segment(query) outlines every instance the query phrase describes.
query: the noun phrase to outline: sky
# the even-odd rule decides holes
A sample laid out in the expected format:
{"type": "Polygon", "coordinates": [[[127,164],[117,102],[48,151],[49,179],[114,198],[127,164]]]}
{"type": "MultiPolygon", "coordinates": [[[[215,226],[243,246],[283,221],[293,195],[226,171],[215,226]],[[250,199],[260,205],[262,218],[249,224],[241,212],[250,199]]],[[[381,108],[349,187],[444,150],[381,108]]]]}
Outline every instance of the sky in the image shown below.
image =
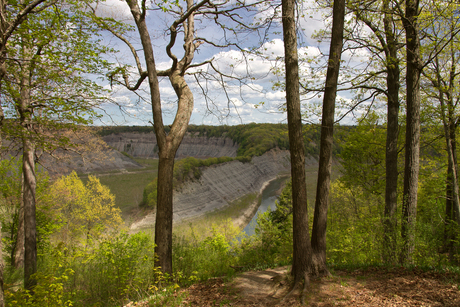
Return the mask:
{"type": "MultiPolygon", "coordinates": [[[[234,37],[227,33],[229,39],[236,41],[244,48],[256,48],[260,55],[245,55],[235,47],[217,48],[204,43],[196,50],[193,65],[213,59],[213,65],[226,75],[241,78],[242,83],[226,78],[224,88],[218,79],[207,81],[201,80],[199,84],[194,77],[188,76],[186,81],[194,94],[194,110],[189,124],[202,125],[229,125],[254,123],[286,123],[286,115],[281,108],[286,100],[283,88],[275,85],[284,82],[283,70],[285,65],[281,60],[284,55],[284,50],[280,20],[274,20],[266,40],[261,46],[259,37],[254,33],[239,33],[234,37]],[[202,94],[205,87],[206,95],[202,94]]],[[[115,125],[151,125],[152,115],[146,80],[144,86],[135,94],[121,85],[104,83],[105,87],[112,90],[110,97],[118,106],[107,104],[103,106],[104,115],[100,121],[94,124],[115,125]]],[[[314,59],[319,59],[329,51],[329,41],[319,42],[311,37],[317,31],[325,28],[327,23],[332,20],[326,16],[331,12],[309,9],[304,9],[305,18],[300,18],[299,57],[307,56],[314,59]]],[[[165,52],[169,37],[167,30],[174,20],[166,13],[159,10],[151,10],[146,16],[154,49],[157,69],[165,69],[171,66],[171,61],[165,52]]],[[[164,123],[169,126],[173,121],[177,99],[167,78],[160,78],[160,86],[164,123]]],[[[123,0],[108,0],[105,5],[98,7],[98,15],[109,16],[129,24],[134,25],[128,6],[123,0]]],[[[133,57],[126,45],[110,34],[105,33],[103,42],[120,51],[109,56],[109,60],[116,62],[120,65],[133,64],[133,57]]],[[[222,44],[224,33],[210,22],[196,20],[196,35],[218,44],[222,44]]],[[[317,107],[321,105],[322,97],[318,95],[312,99],[302,96],[305,114],[304,123],[318,123],[317,107]]],[[[262,7],[251,15],[240,15],[245,22],[250,22],[273,14],[273,8],[262,7]]],[[[303,61],[300,65],[302,77],[306,79],[313,79],[307,72],[311,65],[303,61]]],[[[179,58],[182,54],[182,37],[178,36],[174,52],[179,58]]],[[[128,36],[142,56],[138,37],[133,31],[128,36]]],[[[208,64],[189,71],[212,71],[208,64]]],[[[349,94],[339,93],[339,98],[345,101],[350,100],[349,94]]],[[[132,83],[138,77],[134,68],[130,70],[132,83]]],[[[342,124],[353,123],[353,118],[349,116],[343,120],[342,124]]],[[[323,76],[317,76],[320,83],[324,81],[323,76]]],[[[345,61],[348,55],[344,54],[345,61]]]]}

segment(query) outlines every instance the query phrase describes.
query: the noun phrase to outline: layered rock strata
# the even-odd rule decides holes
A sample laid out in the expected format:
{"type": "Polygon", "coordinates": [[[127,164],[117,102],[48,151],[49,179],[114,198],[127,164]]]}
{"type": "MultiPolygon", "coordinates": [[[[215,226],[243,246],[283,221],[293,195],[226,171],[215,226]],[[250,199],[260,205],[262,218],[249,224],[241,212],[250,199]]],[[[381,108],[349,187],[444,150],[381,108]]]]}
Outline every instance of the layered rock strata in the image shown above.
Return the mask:
{"type": "MultiPolygon", "coordinates": [[[[221,157],[225,156],[232,157],[236,157],[237,155],[238,144],[234,143],[230,138],[222,137],[209,137],[211,138],[195,136],[188,134],[184,138],[176,154],[176,158],[186,157],[190,156],[198,158],[221,157]]],[[[158,149],[155,135],[152,131],[151,133],[127,133],[113,134],[102,137],[107,144],[113,148],[121,152],[125,152],[134,157],[151,158],[158,158],[158,149]]]]}
{"type": "MultiPolygon", "coordinates": [[[[46,170],[51,177],[66,175],[73,171],[80,173],[87,173],[130,170],[143,168],[143,166],[116,150],[104,147],[96,152],[84,152],[78,153],[74,151],[59,149],[54,151],[52,156],[45,152],[37,151],[36,155],[39,160],[37,168],[46,170]]],[[[22,147],[11,142],[7,144],[10,150],[0,154],[0,158],[8,158],[12,157],[19,158],[22,154],[22,147]]]]}
{"type": "MultiPolygon", "coordinates": [[[[245,163],[237,161],[233,161],[204,168],[200,179],[196,181],[187,183],[180,191],[175,191],[173,199],[173,207],[174,221],[177,222],[204,215],[205,213],[220,209],[228,205],[233,201],[241,197],[250,193],[260,193],[265,183],[272,180],[278,176],[284,174],[288,174],[290,170],[290,158],[289,151],[274,149],[261,156],[252,158],[251,162],[245,163]]],[[[155,214],[149,214],[141,220],[130,225],[132,230],[143,228],[153,227],[155,220],[155,214]]]]}
{"type": "Polygon", "coordinates": [[[114,170],[119,171],[137,169],[143,168],[144,167],[130,158],[115,150],[110,149],[95,153],[85,153],[83,156],[75,153],[71,153],[61,157],[61,159],[56,159],[45,154],[41,160],[41,165],[52,175],[57,174],[61,175],[70,173],[71,171],[75,171],[78,173],[84,173],[105,172],[114,170]]]}

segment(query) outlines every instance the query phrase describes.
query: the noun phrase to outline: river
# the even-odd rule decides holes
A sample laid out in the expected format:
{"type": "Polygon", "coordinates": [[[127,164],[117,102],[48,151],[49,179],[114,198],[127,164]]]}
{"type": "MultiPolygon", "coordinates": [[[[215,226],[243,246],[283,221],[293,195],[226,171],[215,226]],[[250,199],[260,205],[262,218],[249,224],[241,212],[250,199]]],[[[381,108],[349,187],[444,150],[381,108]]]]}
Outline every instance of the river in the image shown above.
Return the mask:
{"type": "Polygon", "coordinates": [[[281,177],[271,181],[262,192],[261,199],[261,203],[258,210],[253,218],[243,230],[248,236],[255,234],[255,228],[257,224],[257,219],[258,215],[264,213],[270,208],[270,210],[275,210],[276,206],[275,202],[277,198],[277,193],[280,189],[283,184],[290,177],[281,177]]]}

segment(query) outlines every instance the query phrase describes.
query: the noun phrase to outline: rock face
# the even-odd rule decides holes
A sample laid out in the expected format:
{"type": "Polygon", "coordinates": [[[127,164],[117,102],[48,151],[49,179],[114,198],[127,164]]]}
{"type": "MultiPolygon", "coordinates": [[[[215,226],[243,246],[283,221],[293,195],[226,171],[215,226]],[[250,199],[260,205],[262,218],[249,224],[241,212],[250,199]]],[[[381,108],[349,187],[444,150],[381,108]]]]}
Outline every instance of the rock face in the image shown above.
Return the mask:
{"type": "MultiPolygon", "coordinates": [[[[37,164],[37,168],[46,170],[51,177],[66,175],[73,171],[80,173],[87,173],[102,172],[116,170],[116,171],[132,169],[140,169],[144,167],[120,152],[106,146],[98,149],[97,153],[82,150],[79,154],[75,151],[58,149],[54,151],[52,156],[45,152],[37,151],[37,157],[39,157],[39,164],[37,164]]],[[[16,143],[10,142],[5,144],[11,150],[4,152],[0,152],[0,158],[7,157],[14,157],[19,158],[22,154],[22,147],[16,143]]]]}
{"type": "MultiPolygon", "coordinates": [[[[176,158],[179,158],[191,156],[198,158],[221,157],[225,156],[232,157],[236,157],[237,153],[238,145],[229,138],[222,138],[210,137],[212,138],[194,136],[189,134],[184,137],[184,138],[176,154],[176,158]]],[[[127,133],[113,134],[102,137],[107,144],[113,148],[121,152],[125,152],[134,157],[151,158],[158,158],[158,149],[155,135],[152,131],[151,133],[127,133]]]]}
{"type": "MultiPolygon", "coordinates": [[[[289,151],[274,149],[259,157],[255,157],[248,163],[244,163],[237,161],[233,161],[222,164],[215,165],[204,169],[201,178],[198,180],[187,184],[179,191],[175,191],[173,199],[174,221],[176,222],[191,218],[200,216],[208,212],[223,208],[233,201],[249,193],[260,193],[265,183],[274,179],[281,174],[289,175],[290,169],[290,156],[289,151]]],[[[141,220],[131,225],[132,230],[143,228],[152,227],[155,223],[155,214],[149,214],[141,220]]],[[[312,158],[308,163],[317,163],[312,158]]]]}
{"type": "Polygon", "coordinates": [[[72,153],[60,160],[55,159],[45,155],[42,159],[41,163],[51,175],[60,174],[67,174],[74,170],[78,173],[89,173],[116,170],[139,169],[143,167],[143,166],[126,156],[115,150],[110,149],[96,154],[89,153],[84,156],[72,153]]]}
{"type": "Polygon", "coordinates": [[[255,157],[248,163],[243,163],[238,161],[234,161],[206,168],[203,173],[199,181],[189,183],[178,193],[174,197],[174,219],[179,220],[186,218],[195,217],[222,207],[235,200],[247,194],[260,191],[265,182],[272,180],[281,174],[288,174],[290,167],[290,156],[288,151],[273,150],[261,156],[255,157]]]}

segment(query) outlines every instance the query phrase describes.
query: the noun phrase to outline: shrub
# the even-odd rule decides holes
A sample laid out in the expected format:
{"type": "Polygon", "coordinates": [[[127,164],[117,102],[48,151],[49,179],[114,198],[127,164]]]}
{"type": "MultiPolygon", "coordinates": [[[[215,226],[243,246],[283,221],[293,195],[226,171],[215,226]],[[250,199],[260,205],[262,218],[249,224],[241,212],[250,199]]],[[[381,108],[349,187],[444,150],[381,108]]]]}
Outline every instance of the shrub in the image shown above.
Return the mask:
{"type": "Polygon", "coordinates": [[[132,235],[122,232],[98,238],[91,247],[79,245],[65,245],[61,243],[48,249],[45,257],[41,256],[36,276],[38,282],[33,294],[25,290],[14,291],[6,286],[6,302],[8,306],[119,306],[131,301],[149,300],[153,303],[167,299],[177,286],[169,277],[163,275],[158,268],[154,266],[154,244],[152,238],[143,232],[132,235]]]}
{"type": "Polygon", "coordinates": [[[218,226],[213,223],[212,230],[212,234],[203,238],[197,236],[193,227],[191,225],[191,237],[186,238],[185,236],[180,237],[174,236],[173,245],[173,266],[181,276],[181,280],[183,284],[187,284],[196,280],[206,280],[212,277],[217,277],[224,276],[231,277],[234,273],[233,267],[236,263],[236,258],[232,248],[236,243],[235,238],[238,232],[230,219],[218,226]]]}
{"type": "Polygon", "coordinates": [[[96,237],[108,229],[119,227],[122,223],[121,210],[115,207],[115,198],[108,188],[100,183],[99,179],[90,175],[85,185],[74,171],[70,175],[61,177],[52,184],[50,191],[51,202],[54,204],[54,210],[59,213],[62,225],[59,234],[62,241],[87,240],[91,237],[96,237]]]}
{"type": "Polygon", "coordinates": [[[158,268],[154,266],[154,244],[152,238],[142,232],[132,235],[122,232],[99,240],[95,248],[91,250],[76,250],[73,255],[71,267],[75,273],[67,290],[75,292],[75,305],[85,306],[85,302],[90,302],[99,306],[119,305],[128,300],[138,300],[151,294],[156,291],[163,280],[163,276],[158,268]]]}

